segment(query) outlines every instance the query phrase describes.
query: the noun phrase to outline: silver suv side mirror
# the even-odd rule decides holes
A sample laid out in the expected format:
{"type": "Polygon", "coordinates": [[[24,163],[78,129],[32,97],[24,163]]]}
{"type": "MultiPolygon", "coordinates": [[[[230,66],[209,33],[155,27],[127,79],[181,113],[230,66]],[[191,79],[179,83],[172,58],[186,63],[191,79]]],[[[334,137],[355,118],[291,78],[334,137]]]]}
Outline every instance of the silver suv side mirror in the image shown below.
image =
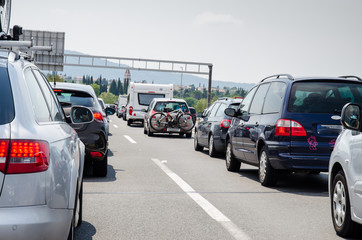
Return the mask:
{"type": "Polygon", "coordinates": [[[347,129],[360,131],[361,125],[361,108],[359,105],[351,103],[348,103],[343,107],[341,117],[341,122],[343,126],[347,129]]]}

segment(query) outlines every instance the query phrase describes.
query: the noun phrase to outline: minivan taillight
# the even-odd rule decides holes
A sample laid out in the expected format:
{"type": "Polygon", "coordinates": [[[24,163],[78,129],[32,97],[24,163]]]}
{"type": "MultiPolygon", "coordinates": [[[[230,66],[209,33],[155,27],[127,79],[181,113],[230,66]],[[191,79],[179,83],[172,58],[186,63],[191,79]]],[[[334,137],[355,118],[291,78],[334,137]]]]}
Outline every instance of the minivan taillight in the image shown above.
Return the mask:
{"type": "Polygon", "coordinates": [[[132,115],[133,111],[133,107],[131,105],[129,108],[129,115],[132,115]]]}
{"type": "Polygon", "coordinates": [[[275,136],[305,136],[307,135],[305,130],[303,126],[298,122],[294,120],[284,119],[279,119],[276,124],[275,131],[275,136]]]}
{"type": "Polygon", "coordinates": [[[48,169],[49,161],[49,147],[48,143],[44,141],[34,140],[0,140],[0,171],[7,174],[27,173],[31,173],[45,171],[48,169]]]}
{"type": "Polygon", "coordinates": [[[221,121],[220,127],[225,128],[229,128],[231,123],[231,120],[225,119],[221,121]]]}

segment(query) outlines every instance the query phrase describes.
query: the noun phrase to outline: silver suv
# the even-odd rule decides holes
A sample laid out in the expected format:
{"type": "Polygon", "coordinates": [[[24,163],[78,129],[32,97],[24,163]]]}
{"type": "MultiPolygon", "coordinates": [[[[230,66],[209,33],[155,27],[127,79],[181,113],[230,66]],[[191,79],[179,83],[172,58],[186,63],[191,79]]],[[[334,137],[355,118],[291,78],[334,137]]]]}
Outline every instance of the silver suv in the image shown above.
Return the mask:
{"type": "Polygon", "coordinates": [[[362,136],[361,107],[357,104],[348,103],[343,108],[341,118],[341,122],[343,126],[343,130],[338,137],[332,153],[329,164],[329,192],[331,204],[331,214],[334,227],[337,234],[342,237],[362,237],[362,207],[362,163],[361,159],[362,155],[362,136]]]}
{"type": "Polygon", "coordinates": [[[63,110],[46,78],[35,65],[25,60],[18,54],[11,52],[7,58],[0,57],[0,187],[0,227],[1,239],[67,239],[74,237],[74,228],[82,222],[82,187],[85,146],[80,140],[77,134],[68,123],[78,124],[93,121],[93,114],[89,108],[74,106],[70,111],[70,118],[65,117],[63,110]]]}

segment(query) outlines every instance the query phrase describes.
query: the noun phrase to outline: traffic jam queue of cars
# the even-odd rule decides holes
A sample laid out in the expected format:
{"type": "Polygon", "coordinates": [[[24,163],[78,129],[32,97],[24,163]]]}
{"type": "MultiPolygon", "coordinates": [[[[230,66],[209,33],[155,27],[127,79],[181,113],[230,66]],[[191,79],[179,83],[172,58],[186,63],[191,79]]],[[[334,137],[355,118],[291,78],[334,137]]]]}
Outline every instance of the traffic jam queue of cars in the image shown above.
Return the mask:
{"type": "Polygon", "coordinates": [[[287,74],[269,76],[262,80],[251,89],[240,104],[234,102],[230,99],[221,99],[215,102],[203,112],[194,129],[194,149],[199,152],[205,147],[209,149],[208,153],[212,158],[218,152],[225,154],[226,170],[233,172],[239,172],[241,163],[257,166],[260,184],[268,187],[276,185],[280,174],[291,172],[308,172],[312,174],[317,174],[321,172],[329,172],[329,190],[332,222],[336,232],[340,237],[362,237],[362,165],[360,159],[362,155],[362,119],[361,115],[362,97],[362,80],[354,76],[343,76],[336,78],[296,78],[287,74]]]}

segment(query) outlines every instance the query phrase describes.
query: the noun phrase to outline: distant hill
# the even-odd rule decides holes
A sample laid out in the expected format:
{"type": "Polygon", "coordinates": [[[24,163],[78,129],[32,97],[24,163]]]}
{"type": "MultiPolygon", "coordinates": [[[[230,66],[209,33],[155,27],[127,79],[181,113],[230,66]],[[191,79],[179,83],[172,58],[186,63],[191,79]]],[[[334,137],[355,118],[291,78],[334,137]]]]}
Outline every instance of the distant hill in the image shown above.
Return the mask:
{"type": "MultiPolygon", "coordinates": [[[[84,75],[92,76],[97,79],[100,75],[104,78],[109,79],[119,79],[123,80],[125,69],[96,68],[78,67],[68,66],[64,66],[63,74],[67,76],[76,77],[81,77],[84,75]]],[[[181,85],[181,74],[179,73],[156,72],[152,71],[144,71],[130,70],[131,76],[131,81],[146,81],[149,83],[157,83],[161,84],[172,83],[175,85],[181,85]]],[[[182,84],[188,86],[192,84],[196,87],[203,86],[208,87],[208,79],[188,74],[183,74],[182,79],[182,84]]],[[[219,86],[219,88],[230,87],[235,87],[244,89],[249,90],[255,84],[243,83],[228,82],[224,81],[214,80],[212,86],[215,87],[219,86]]],[[[66,54],[72,54],[85,55],[85,54],[78,52],[66,50],[65,51],[66,54]]],[[[94,64],[105,65],[105,60],[98,62],[94,64]]],[[[114,63],[107,61],[107,65],[116,65],[114,63]]],[[[127,67],[127,64],[122,66],[127,67]]]]}

